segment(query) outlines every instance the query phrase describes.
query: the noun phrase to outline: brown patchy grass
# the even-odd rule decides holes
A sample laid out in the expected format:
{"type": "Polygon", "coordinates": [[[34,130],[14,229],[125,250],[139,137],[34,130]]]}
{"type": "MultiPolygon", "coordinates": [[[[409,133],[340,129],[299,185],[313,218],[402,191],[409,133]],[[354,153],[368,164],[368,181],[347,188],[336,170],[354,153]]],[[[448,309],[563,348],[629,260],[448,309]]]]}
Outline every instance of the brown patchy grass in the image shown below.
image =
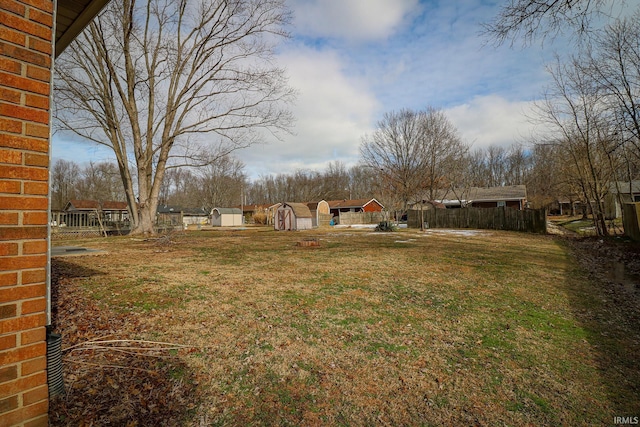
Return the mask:
{"type": "MultiPolygon", "coordinates": [[[[175,235],[173,241],[145,241],[126,237],[65,242],[106,250],[108,254],[65,258],[66,279],[58,292],[77,291],[105,311],[134,320],[122,323],[122,333],[140,339],[175,342],[194,347],[174,354],[189,383],[198,390],[191,395],[190,413],[165,417],[166,424],[231,425],[559,425],[612,424],[614,416],[640,416],[640,369],[636,359],[640,346],[640,312],[635,296],[580,267],[568,245],[558,238],[501,232],[479,232],[474,235],[416,232],[376,233],[351,229],[301,232],[276,232],[263,227],[240,231],[199,231],[175,235]],[[318,238],[320,247],[301,247],[299,240],[318,238]],[[95,274],[72,274],[73,268],[95,274]]],[[[65,326],[61,333],[74,334],[73,327],[65,326]]]]}

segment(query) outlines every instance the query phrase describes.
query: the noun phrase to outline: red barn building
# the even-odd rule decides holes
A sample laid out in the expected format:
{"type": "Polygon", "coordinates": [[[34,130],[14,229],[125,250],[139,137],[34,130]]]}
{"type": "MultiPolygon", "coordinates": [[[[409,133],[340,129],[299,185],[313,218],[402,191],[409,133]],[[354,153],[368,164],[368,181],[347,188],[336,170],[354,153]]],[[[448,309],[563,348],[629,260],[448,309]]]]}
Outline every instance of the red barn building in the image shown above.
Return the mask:
{"type": "Polygon", "coordinates": [[[370,199],[342,200],[328,201],[331,214],[338,216],[340,212],[381,212],[384,208],[384,206],[374,198],[370,199]]]}

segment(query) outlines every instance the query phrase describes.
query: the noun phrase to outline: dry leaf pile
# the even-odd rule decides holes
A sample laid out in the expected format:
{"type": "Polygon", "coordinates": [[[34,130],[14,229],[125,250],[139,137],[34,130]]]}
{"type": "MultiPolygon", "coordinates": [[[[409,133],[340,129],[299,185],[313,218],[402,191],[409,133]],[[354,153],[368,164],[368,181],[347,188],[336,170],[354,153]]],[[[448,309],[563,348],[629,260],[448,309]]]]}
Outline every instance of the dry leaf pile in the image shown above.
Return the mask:
{"type": "Polygon", "coordinates": [[[145,332],[137,316],[131,313],[118,313],[99,306],[80,291],[69,279],[73,277],[88,277],[96,272],[54,259],[52,267],[52,287],[55,331],[63,336],[63,368],[65,384],[65,394],[55,398],[50,403],[50,425],[55,426],[164,426],[181,425],[191,416],[197,400],[195,393],[196,386],[189,371],[181,360],[180,355],[189,350],[171,344],[134,340],[145,332]]]}

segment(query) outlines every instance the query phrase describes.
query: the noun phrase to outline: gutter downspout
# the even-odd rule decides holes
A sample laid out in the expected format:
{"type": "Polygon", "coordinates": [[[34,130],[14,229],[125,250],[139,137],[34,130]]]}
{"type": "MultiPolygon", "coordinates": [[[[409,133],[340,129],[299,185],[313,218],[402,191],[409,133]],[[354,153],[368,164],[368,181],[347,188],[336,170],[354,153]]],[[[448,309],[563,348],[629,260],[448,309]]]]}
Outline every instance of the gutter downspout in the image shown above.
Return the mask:
{"type": "Polygon", "coordinates": [[[46,277],[46,315],[47,319],[46,323],[48,330],[52,324],[51,277],[51,215],[52,193],[51,167],[52,165],[52,139],[53,137],[52,124],[54,93],[55,49],[56,39],[55,35],[57,26],[57,12],[58,0],[53,0],[53,19],[52,30],[50,82],[49,107],[49,141],[48,170],[49,174],[48,189],[47,227],[47,254],[46,277]]]}
{"type": "Polygon", "coordinates": [[[51,215],[52,193],[51,177],[52,151],[52,139],[53,135],[52,126],[54,87],[56,29],[57,23],[57,8],[58,4],[57,0],[53,0],[53,13],[51,53],[49,109],[49,142],[48,169],[49,173],[48,190],[47,227],[47,254],[46,277],[46,299],[47,303],[46,310],[46,362],[48,394],[49,398],[63,394],[65,390],[62,368],[62,339],[61,335],[54,333],[52,326],[52,300],[51,277],[51,215]]]}

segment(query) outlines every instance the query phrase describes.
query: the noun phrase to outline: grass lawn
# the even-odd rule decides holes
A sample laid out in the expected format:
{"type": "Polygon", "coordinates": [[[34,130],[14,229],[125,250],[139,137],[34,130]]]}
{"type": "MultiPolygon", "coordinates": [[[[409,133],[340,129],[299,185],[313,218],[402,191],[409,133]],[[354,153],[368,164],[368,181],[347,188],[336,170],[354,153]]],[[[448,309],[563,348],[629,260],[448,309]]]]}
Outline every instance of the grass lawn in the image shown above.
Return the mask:
{"type": "MultiPolygon", "coordinates": [[[[165,417],[165,425],[332,425],[352,426],[375,425],[612,425],[615,416],[640,416],[640,331],[635,296],[612,293],[612,288],[581,269],[562,238],[493,231],[457,232],[403,230],[389,234],[353,229],[278,233],[265,227],[236,231],[194,231],[175,235],[172,242],[124,237],[63,242],[108,251],[104,254],[54,259],[54,269],[61,271],[57,294],[85,301],[57,325],[67,347],[104,335],[183,344],[190,348],[134,357],[150,361],[171,383],[161,400],[181,386],[189,387],[189,395],[182,395],[184,412],[165,417]],[[92,324],[84,326],[83,308],[95,307],[92,324]],[[319,238],[319,247],[300,247],[298,241],[319,238]]],[[[66,351],[65,366],[75,382],[66,388],[77,395],[95,390],[93,364],[117,364],[116,356],[105,356],[106,350],[66,351]]],[[[54,406],[54,426],[97,417],[72,406],[67,395],[66,407],[54,406]]],[[[105,382],[102,387],[114,387],[124,408],[149,389],[105,382]]],[[[127,415],[132,425],[145,425],[143,416],[127,415]]],[[[149,369],[131,369],[125,376],[149,375],[149,369]]],[[[100,372],[118,369],[102,366],[100,372]]]]}

